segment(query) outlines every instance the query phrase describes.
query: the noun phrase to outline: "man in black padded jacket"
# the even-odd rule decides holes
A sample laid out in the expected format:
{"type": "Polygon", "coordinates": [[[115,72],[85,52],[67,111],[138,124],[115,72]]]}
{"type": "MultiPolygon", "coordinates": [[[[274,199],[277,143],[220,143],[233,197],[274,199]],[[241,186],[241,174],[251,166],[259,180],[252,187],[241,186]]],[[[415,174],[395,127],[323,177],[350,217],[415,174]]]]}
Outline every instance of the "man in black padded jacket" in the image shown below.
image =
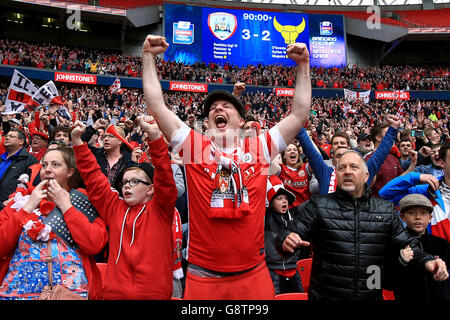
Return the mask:
{"type": "Polygon", "coordinates": [[[293,253],[296,248],[312,244],[313,258],[309,291],[309,299],[382,300],[381,286],[372,285],[372,276],[381,276],[387,248],[391,243],[403,248],[399,253],[399,259],[405,265],[414,258],[421,266],[434,275],[435,281],[445,281],[448,277],[447,269],[444,262],[421,250],[417,240],[406,232],[396,213],[392,203],[379,198],[371,198],[371,192],[366,184],[369,174],[364,161],[357,152],[350,150],[343,154],[337,166],[337,192],[325,195],[315,195],[311,197],[305,208],[281,233],[277,243],[283,251],[293,253]]]}

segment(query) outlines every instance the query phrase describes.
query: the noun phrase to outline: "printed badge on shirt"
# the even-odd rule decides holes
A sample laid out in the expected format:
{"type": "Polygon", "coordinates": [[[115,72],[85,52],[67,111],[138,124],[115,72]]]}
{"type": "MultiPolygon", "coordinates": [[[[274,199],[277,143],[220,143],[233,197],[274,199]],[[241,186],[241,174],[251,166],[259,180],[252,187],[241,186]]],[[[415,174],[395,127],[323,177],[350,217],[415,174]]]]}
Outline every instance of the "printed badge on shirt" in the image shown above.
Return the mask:
{"type": "MultiPolygon", "coordinates": [[[[211,200],[211,207],[219,208],[222,207],[234,207],[234,203],[231,203],[235,201],[235,191],[232,183],[231,182],[231,178],[229,170],[222,170],[217,173],[219,177],[218,178],[218,187],[213,190],[211,200]]],[[[237,197],[239,205],[241,201],[240,195],[238,192],[237,197]]]]}

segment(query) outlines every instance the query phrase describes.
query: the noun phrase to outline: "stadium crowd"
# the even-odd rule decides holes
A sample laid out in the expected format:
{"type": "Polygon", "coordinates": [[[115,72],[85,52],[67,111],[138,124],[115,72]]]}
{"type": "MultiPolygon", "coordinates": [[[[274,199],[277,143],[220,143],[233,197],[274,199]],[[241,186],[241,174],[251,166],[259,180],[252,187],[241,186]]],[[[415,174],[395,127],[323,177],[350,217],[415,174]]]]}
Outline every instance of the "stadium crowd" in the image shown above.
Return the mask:
{"type": "MultiPolygon", "coordinates": [[[[185,261],[187,226],[199,237],[198,225],[190,226],[192,215],[187,179],[199,174],[195,166],[187,162],[182,135],[196,139],[228,124],[228,112],[211,118],[210,114],[226,108],[211,100],[212,94],[160,91],[150,84],[156,79],[235,83],[233,94],[220,93],[218,100],[228,102],[240,121],[240,136],[258,140],[261,144],[271,140],[281,151],[270,155],[269,183],[264,190],[266,196],[265,245],[267,265],[276,294],[308,292],[310,299],[381,299],[381,290],[370,291],[356,283],[358,295],[346,291],[348,272],[343,270],[340,284],[337,280],[339,257],[305,283],[295,265],[301,259],[327,259],[331,256],[346,256],[339,245],[325,245],[311,229],[326,238],[330,233],[322,229],[324,223],[332,221],[338,238],[350,231],[338,221],[349,217],[336,217],[336,211],[354,209],[365,219],[357,229],[375,262],[386,261],[387,279],[382,288],[394,291],[396,299],[406,299],[413,293],[424,299],[450,299],[448,275],[450,229],[448,225],[438,226],[438,222],[448,219],[450,204],[450,158],[449,109],[446,101],[347,101],[343,98],[312,98],[308,101],[306,121],[296,136],[283,147],[276,138],[286,133],[275,125],[280,122],[288,124],[306,104],[297,97],[281,97],[271,94],[245,92],[245,85],[292,86],[298,92],[309,88],[297,83],[306,51],[296,46],[289,54],[298,67],[266,66],[237,67],[201,64],[190,66],[158,59],[150,60],[104,52],[0,39],[0,61],[5,64],[62,70],[143,77],[144,89],[128,89],[120,94],[102,86],[58,86],[63,105],[54,104],[12,115],[4,114],[8,83],[0,83],[0,112],[2,116],[0,155],[0,237],[2,244],[0,270],[0,299],[37,299],[41,295],[42,283],[48,283],[45,256],[57,246],[62,253],[53,258],[59,262],[54,282],[64,284],[83,299],[157,299],[184,298],[185,281],[192,283],[187,296],[197,298],[213,290],[199,279],[244,277],[253,286],[258,283],[263,291],[268,288],[251,277],[261,277],[261,264],[244,272],[224,269],[211,270],[185,261]],[[383,245],[376,249],[377,241],[368,236],[373,226],[377,226],[383,245]],[[57,220],[54,228],[47,229],[41,220],[47,215],[57,220]],[[393,252],[384,259],[384,241],[392,241],[393,252]],[[97,266],[106,263],[108,267],[103,282],[97,266]],[[175,129],[165,123],[173,114],[179,127],[175,129]],[[395,217],[394,203],[398,208],[403,224],[395,217]],[[347,185],[361,183],[358,193],[347,185]],[[161,105],[172,111],[169,118],[159,116],[167,111],[161,105]],[[73,197],[84,203],[82,207],[73,205],[73,197]],[[129,286],[125,285],[132,278],[137,281],[129,286]],[[150,108],[156,113],[154,118],[149,115],[150,108]],[[379,221],[371,220],[376,211],[379,221]],[[430,187],[435,194],[430,200],[430,187]],[[342,166],[352,161],[350,168],[342,166]]],[[[379,67],[311,68],[311,87],[449,90],[448,69],[442,67],[385,66],[379,67]]],[[[211,185],[215,193],[231,185],[240,196],[232,201],[244,203],[247,171],[222,159],[229,156],[215,149],[213,156],[232,177],[227,181],[220,172],[211,185]]],[[[145,53],[150,57],[164,51],[164,43],[155,39],[145,53]]],[[[212,219],[237,219],[220,213],[206,210],[212,219]]],[[[233,298],[222,287],[214,293],[233,298]]],[[[370,265],[370,258],[354,253],[366,263],[370,265]]],[[[202,184],[198,184],[198,197],[203,196],[202,184]]],[[[195,217],[196,225],[203,218],[195,217]]],[[[207,166],[199,172],[209,172],[207,166]]]]}
{"type": "MultiPolygon", "coordinates": [[[[95,49],[79,48],[43,43],[31,43],[18,40],[0,39],[0,60],[3,65],[24,66],[62,71],[134,77],[142,77],[142,66],[140,57],[95,49]]],[[[381,66],[361,66],[354,65],[331,68],[317,67],[311,68],[311,80],[313,88],[338,88],[370,90],[450,90],[449,71],[447,66],[432,65],[412,66],[408,65],[396,66],[387,65],[381,66]]],[[[168,61],[158,58],[157,66],[161,79],[214,83],[234,84],[239,81],[249,85],[293,87],[295,83],[295,68],[281,65],[261,65],[240,67],[229,64],[220,65],[213,63],[197,63],[190,65],[175,61],[168,61]]]]}

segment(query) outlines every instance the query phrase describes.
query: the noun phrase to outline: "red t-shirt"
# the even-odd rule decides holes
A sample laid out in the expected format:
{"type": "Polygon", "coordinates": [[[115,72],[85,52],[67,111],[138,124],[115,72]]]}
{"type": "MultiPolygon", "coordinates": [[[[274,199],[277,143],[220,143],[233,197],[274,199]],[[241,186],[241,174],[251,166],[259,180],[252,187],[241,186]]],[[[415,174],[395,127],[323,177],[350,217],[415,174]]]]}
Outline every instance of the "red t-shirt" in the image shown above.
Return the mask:
{"type": "Polygon", "coordinates": [[[289,207],[291,208],[295,207],[306,201],[310,198],[309,184],[307,171],[305,163],[301,168],[297,169],[281,164],[281,170],[279,174],[280,179],[283,183],[286,189],[292,192],[296,197],[296,201],[289,207]]]}
{"type": "Polygon", "coordinates": [[[242,175],[243,184],[247,187],[250,211],[241,217],[232,218],[216,217],[211,214],[211,208],[220,212],[235,211],[235,196],[232,180],[228,170],[221,170],[216,172],[219,166],[212,154],[213,145],[210,138],[191,129],[187,125],[183,125],[177,132],[171,142],[174,152],[178,152],[185,165],[189,219],[189,233],[187,259],[191,263],[210,270],[222,272],[235,272],[249,269],[264,261],[264,224],[267,176],[270,162],[277,154],[285,149],[286,145],[276,126],[267,132],[253,138],[240,139],[238,148],[228,151],[228,156],[233,158],[239,164],[242,175]],[[220,180],[216,186],[216,179],[220,180]]]}
{"type": "Polygon", "coordinates": [[[0,146],[0,155],[1,155],[6,152],[6,148],[5,150],[4,145],[5,138],[3,134],[2,136],[0,146]]]}
{"type": "MultiPolygon", "coordinates": [[[[399,159],[391,153],[387,155],[387,156],[383,164],[378,172],[376,176],[376,180],[373,186],[371,186],[372,192],[372,196],[378,196],[378,193],[384,185],[393,179],[401,175],[403,172],[399,159]]],[[[365,160],[368,161],[373,154],[374,153],[370,153],[370,154],[366,156],[365,160]]]]}

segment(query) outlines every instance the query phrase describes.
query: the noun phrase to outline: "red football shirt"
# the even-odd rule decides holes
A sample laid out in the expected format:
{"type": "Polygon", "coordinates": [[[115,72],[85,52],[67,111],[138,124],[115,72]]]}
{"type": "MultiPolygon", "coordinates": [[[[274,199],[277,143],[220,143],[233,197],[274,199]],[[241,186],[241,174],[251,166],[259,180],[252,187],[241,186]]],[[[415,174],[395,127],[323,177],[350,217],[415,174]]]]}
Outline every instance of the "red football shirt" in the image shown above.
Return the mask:
{"type": "Polygon", "coordinates": [[[306,201],[310,198],[309,184],[307,171],[305,163],[301,168],[297,169],[282,164],[280,165],[281,169],[279,175],[280,179],[287,190],[292,192],[296,198],[295,202],[289,207],[291,208],[295,207],[306,201]]]}
{"type": "Polygon", "coordinates": [[[286,145],[276,126],[257,137],[241,139],[238,147],[234,150],[224,151],[238,163],[242,174],[243,184],[247,187],[250,212],[238,218],[222,218],[211,216],[210,209],[229,210],[235,206],[233,185],[230,181],[231,177],[226,169],[218,171],[219,166],[212,154],[212,142],[210,138],[191,129],[187,125],[183,125],[177,132],[171,142],[174,152],[179,152],[185,166],[188,202],[189,226],[188,246],[187,257],[189,262],[204,268],[221,272],[235,272],[249,269],[264,261],[264,225],[266,190],[268,169],[271,161],[277,154],[285,149],[286,145]]]}

